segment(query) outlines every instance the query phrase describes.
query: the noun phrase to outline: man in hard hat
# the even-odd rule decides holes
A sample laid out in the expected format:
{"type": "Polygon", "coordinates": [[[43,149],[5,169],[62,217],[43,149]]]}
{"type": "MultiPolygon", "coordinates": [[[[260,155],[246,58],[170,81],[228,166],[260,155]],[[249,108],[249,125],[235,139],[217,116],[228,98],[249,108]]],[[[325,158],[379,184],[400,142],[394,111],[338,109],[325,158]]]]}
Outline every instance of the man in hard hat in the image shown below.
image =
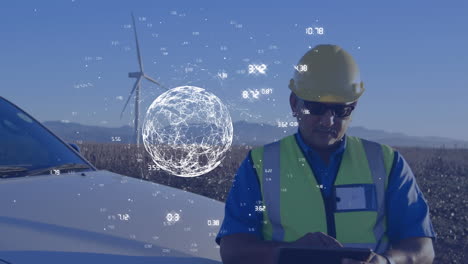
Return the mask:
{"type": "MultiPolygon", "coordinates": [[[[288,85],[291,90],[290,103],[293,115],[297,118],[299,127],[297,133],[270,144],[252,150],[240,166],[226,202],[225,217],[216,241],[220,246],[223,263],[274,263],[278,247],[314,247],[335,248],[340,247],[371,248],[376,254],[366,263],[432,263],[434,256],[432,240],[435,236],[429,216],[428,206],[407,163],[399,153],[388,146],[355,137],[345,135],[358,100],[364,91],[364,85],[360,78],[359,70],[353,59],[346,51],[335,45],[319,45],[308,51],[300,60],[298,69],[288,85]]],[[[348,263],[360,263],[353,260],[344,260],[348,263]]]]}

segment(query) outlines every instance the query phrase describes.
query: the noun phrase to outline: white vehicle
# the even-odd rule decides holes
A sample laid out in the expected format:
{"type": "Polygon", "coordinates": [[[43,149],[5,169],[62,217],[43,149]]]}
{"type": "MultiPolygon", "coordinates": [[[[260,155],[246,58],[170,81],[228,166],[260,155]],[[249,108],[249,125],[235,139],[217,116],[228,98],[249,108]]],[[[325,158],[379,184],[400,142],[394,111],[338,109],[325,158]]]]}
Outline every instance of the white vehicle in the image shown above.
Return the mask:
{"type": "Polygon", "coordinates": [[[166,264],[177,263],[203,264],[220,263],[219,248],[214,241],[224,214],[224,204],[212,199],[166,186],[97,169],[80,155],[78,147],[67,144],[29,115],[5,99],[0,96],[0,264],[5,263],[19,264],[26,263],[142,263],[166,264]]]}

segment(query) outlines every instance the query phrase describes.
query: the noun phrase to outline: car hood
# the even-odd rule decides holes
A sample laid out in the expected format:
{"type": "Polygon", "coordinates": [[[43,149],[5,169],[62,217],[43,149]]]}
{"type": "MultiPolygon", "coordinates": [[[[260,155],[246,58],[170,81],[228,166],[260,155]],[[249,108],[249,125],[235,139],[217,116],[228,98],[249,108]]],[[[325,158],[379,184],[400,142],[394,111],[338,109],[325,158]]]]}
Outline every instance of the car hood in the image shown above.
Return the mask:
{"type": "Polygon", "coordinates": [[[224,204],[212,199],[170,187],[105,171],[92,171],[81,173],[35,176],[0,180],[0,248],[5,251],[48,251],[81,252],[141,256],[200,257],[215,260],[220,260],[219,248],[214,241],[224,214],[224,204]]]}
{"type": "Polygon", "coordinates": [[[150,256],[127,256],[111,254],[92,253],[72,252],[50,251],[0,251],[0,264],[5,264],[9,263],[14,264],[28,264],[35,263],[58,264],[81,264],[85,263],[90,264],[100,264],[104,263],[121,264],[221,264],[221,262],[204,258],[186,257],[150,256]]]}

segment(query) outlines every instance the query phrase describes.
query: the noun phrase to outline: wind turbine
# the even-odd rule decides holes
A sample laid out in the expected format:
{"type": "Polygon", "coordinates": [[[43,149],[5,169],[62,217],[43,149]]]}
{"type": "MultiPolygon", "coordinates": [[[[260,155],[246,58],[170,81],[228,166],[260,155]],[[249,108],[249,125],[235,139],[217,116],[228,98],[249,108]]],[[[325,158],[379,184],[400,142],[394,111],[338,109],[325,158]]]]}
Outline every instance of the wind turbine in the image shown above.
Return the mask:
{"type": "Polygon", "coordinates": [[[124,112],[134,92],[135,92],[135,117],[134,121],[135,133],[135,141],[138,148],[140,143],[140,139],[139,134],[140,134],[139,119],[139,109],[141,80],[144,78],[154,83],[163,88],[165,87],[155,80],[144,73],[141,55],[139,45],[137,34],[135,20],[132,12],[131,17],[132,15],[133,29],[136,43],[137,55],[140,71],[136,72],[130,72],[128,75],[129,78],[136,78],[136,81],[133,87],[125,104],[121,113],[120,118],[122,118],[124,112]]]}

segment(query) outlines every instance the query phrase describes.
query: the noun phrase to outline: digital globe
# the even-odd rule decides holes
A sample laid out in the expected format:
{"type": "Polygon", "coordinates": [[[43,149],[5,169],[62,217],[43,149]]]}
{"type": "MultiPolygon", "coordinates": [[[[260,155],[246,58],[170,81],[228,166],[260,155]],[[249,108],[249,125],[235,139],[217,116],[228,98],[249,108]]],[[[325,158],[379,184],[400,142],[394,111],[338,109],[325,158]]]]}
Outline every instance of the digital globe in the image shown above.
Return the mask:
{"type": "Polygon", "coordinates": [[[205,174],[217,167],[223,160],[232,143],[233,137],[233,127],[231,118],[227,108],[218,97],[202,88],[193,86],[180,86],[167,91],[155,99],[147,111],[142,130],[142,137],[145,149],[151,156],[153,161],[159,168],[168,172],[173,175],[184,177],[195,177],[205,174]]]}

